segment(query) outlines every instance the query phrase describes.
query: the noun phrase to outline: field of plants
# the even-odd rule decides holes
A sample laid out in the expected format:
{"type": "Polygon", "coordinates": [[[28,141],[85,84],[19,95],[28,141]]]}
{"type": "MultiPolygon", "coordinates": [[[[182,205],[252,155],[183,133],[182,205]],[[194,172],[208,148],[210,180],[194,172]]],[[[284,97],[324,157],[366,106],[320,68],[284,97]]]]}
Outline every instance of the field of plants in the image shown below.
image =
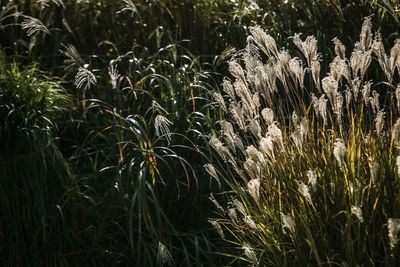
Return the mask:
{"type": "Polygon", "coordinates": [[[400,266],[400,2],[395,0],[26,0],[0,0],[0,266],[377,266],[400,266]]]}

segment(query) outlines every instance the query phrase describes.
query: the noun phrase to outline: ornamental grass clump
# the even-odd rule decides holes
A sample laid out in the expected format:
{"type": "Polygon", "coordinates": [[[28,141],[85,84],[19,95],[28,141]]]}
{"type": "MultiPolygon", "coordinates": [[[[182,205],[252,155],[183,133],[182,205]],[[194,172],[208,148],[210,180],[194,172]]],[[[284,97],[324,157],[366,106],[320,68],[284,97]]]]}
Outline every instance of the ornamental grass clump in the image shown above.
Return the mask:
{"type": "Polygon", "coordinates": [[[399,128],[400,41],[396,41],[389,54],[385,51],[380,33],[372,31],[371,18],[364,20],[359,40],[351,51],[336,37],[333,42],[336,57],[328,65],[328,73],[322,73],[317,41],[312,35],[303,39],[299,33],[291,39],[298,50],[294,57],[287,50],[278,48],[273,38],[258,27],[251,28],[246,48],[229,62],[230,77],[224,78],[222,99],[215,99],[223,111],[228,107],[223,120],[219,124],[221,128],[220,135],[211,136],[210,144],[217,154],[207,168],[215,179],[224,180],[231,190],[225,191],[227,206],[221,198],[212,198],[217,207],[218,217],[211,220],[222,236],[233,246],[231,255],[233,261],[240,260],[259,266],[314,265],[381,265],[394,266],[399,264],[398,221],[400,217],[399,148],[399,128]]]}

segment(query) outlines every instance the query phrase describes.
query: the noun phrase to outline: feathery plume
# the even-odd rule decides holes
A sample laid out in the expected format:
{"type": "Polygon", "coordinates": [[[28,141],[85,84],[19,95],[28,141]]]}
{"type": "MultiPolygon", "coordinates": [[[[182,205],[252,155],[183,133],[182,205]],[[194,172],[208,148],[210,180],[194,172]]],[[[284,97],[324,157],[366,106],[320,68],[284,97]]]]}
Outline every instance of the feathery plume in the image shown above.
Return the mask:
{"type": "Polygon", "coordinates": [[[257,119],[251,119],[248,125],[248,127],[250,131],[253,135],[255,138],[260,139],[261,137],[261,127],[257,119]]]}
{"type": "Polygon", "coordinates": [[[341,122],[343,108],[343,104],[344,100],[342,94],[340,93],[338,93],[336,99],[334,107],[334,113],[336,114],[337,118],[337,120],[340,126],[342,125],[342,120],[341,122]]]}
{"type": "Polygon", "coordinates": [[[215,179],[220,186],[221,184],[221,183],[216,171],[213,165],[211,164],[206,164],[204,165],[203,166],[203,167],[209,175],[215,179]]]}
{"type": "Polygon", "coordinates": [[[268,126],[268,134],[272,139],[272,141],[278,144],[281,149],[283,149],[284,148],[283,141],[282,131],[279,129],[276,122],[275,122],[268,126]]]}
{"type": "Polygon", "coordinates": [[[122,76],[118,73],[117,66],[116,64],[108,68],[108,73],[111,79],[112,88],[115,89],[117,88],[117,81],[120,76],[122,76]]]}
{"type": "Polygon", "coordinates": [[[361,30],[359,43],[356,44],[356,48],[361,50],[364,52],[368,51],[371,47],[372,43],[372,33],[371,29],[372,29],[371,17],[366,17],[364,20],[361,30]]]}
{"type": "Polygon", "coordinates": [[[339,166],[342,167],[344,163],[344,160],[346,152],[346,148],[344,143],[342,139],[338,138],[336,142],[334,144],[334,150],[333,152],[335,157],[338,162],[339,166]]]}
{"type": "Polygon", "coordinates": [[[335,77],[331,76],[328,76],[322,79],[322,86],[323,90],[326,94],[327,95],[329,100],[333,107],[335,104],[337,91],[338,85],[338,81],[333,78],[335,77]]]}
{"type": "Polygon", "coordinates": [[[391,66],[390,60],[386,54],[380,33],[378,32],[376,35],[372,45],[372,50],[374,54],[378,57],[378,61],[380,66],[384,72],[390,84],[392,82],[393,74],[390,68],[390,64],[391,66]]]}
{"type": "Polygon", "coordinates": [[[228,208],[228,215],[233,223],[236,224],[238,223],[238,219],[237,214],[235,208],[228,208]]]}
{"type": "Polygon", "coordinates": [[[371,175],[371,178],[372,182],[376,181],[378,175],[379,167],[380,169],[380,164],[376,161],[375,160],[372,164],[370,171],[371,175]]]}
{"type": "Polygon", "coordinates": [[[155,134],[160,137],[163,136],[164,136],[167,138],[168,142],[169,144],[171,140],[171,134],[169,129],[169,125],[172,125],[172,122],[170,121],[165,117],[161,115],[157,115],[155,118],[154,123],[155,130],[155,134]]]}
{"type": "Polygon", "coordinates": [[[327,95],[323,94],[318,100],[318,105],[319,113],[323,119],[325,126],[327,123],[327,101],[329,100],[324,97],[327,95]]]}
{"type": "Polygon", "coordinates": [[[354,98],[357,102],[358,98],[358,95],[361,88],[361,79],[360,81],[359,77],[355,77],[351,82],[351,89],[353,93],[354,97],[354,98]]]}
{"type": "Polygon", "coordinates": [[[245,243],[242,248],[244,251],[245,256],[247,257],[254,267],[258,265],[258,261],[257,256],[253,249],[251,248],[249,244],[245,243]]]}
{"type": "Polygon", "coordinates": [[[301,87],[305,86],[304,85],[304,72],[303,67],[301,61],[297,58],[291,58],[289,62],[289,70],[293,80],[298,82],[301,87]]]}
{"type": "Polygon", "coordinates": [[[299,193],[310,203],[312,203],[311,199],[311,195],[310,195],[308,186],[304,183],[301,181],[297,181],[296,179],[296,181],[298,188],[299,193]]]}
{"type": "Polygon", "coordinates": [[[224,111],[225,112],[227,112],[227,110],[224,99],[220,93],[218,92],[213,92],[212,95],[214,99],[224,111]]]}
{"type": "Polygon", "coordinates": [[[239,80],[245,84],[246,84],[246,81],[244,71],[239,63],[235,61],[230,61],[229,64],[229,70],[232,75],[238,80],[239,80]]]}
{"type": "Polygon", "coordinates": [[[246,155],[256,162],[262,165],[262,166],[266,166],[266,161],[262,153],[256,149],[253,145],[251,145],[246,148],[246,155]]]}
{"type": "Polygon", "coordinates": [[[317,45],[317,39],[313,36],[308,36],[304,42],[300,40],[300,34],[295,34],[293,37],[293,42],[299,49],[304,55],[307,61],[308,66],[311,67],[311,62],[316,61],[318,60],[317,45]]]}
{"type": "Polygon", "coordinates": [[[234,206],[243,216],[247,216],[247,213],[246,213],[244,205],[237,199],[233,199],[233,202],[229,202],[228,204],[230,204],[234,206]]]}
{"type": "Polygon", "coordinates": [[[382,130],[384,126],[384,121],[385,123],[384,119],[385,113],[383,110],[380,110],[377,114],[375,120],[376,131],[378,136],[379,136],[382,131],[382,130]]]}
{"type": "Polygon", "coordinates": [[[320,62],[316,60],[313,60],[311,64],[311,68],[312,76],[314,82],[317,87],[318,90],[320,90],[320,67],[320,62]]]}
{"type": "Polygon", "coordinates": [[[347,59],[346,58],[345,53],[345,47],[338,38],[336,38],[336,37],[332,40],[335,46],[335,48],[334,48],[336,56],[343,60],[347,59]]]}
{"type": "Polygon", "coordinates": [[[260,195],[259,196],[260,186],[260,179],[258,178],[259,179],[254,179],[250,180],[247,184],[247,189],[250,194],[256,201],[258,200],[260,195]]]}
{"type": "Polygon", "coordinates": [[[373,90],[372,92],[372,96],[369,100],[373,109],[373,112],[376,114],[379,110],[380,109],[379,104],[379,93],[376,92],[378,91],[373,90]]]}
{"type": "Polygon", "coordinates": [[[319,102],[318,98],[314,95],[314,93],[311,94],[312,101],[312,105],[317,117],[319,116],[319,102]]]}
{"type": "Polygon", "coordinates": [[[398,118],[396,122],[392,127],[392,139],[395,144],[399,145],[400,141],[400,118],[398,118]]]}
{"type": "Polygon", "coordinates": [[[252,229],[255,230],[259,229],[258,228],[256,224],[252,219],[250,215],[246,215],[248,216],[244,216],[243,220],[247,226],[248,226],[252,229]]]}
{"type": "Polygon", "coordinates": [[[27,36],[30,37],[30,36],[38,34],[39,32],[43,32],[49,34],[50,34],[50,32],[46,26],[38,19],[30,16],[24,15],[23,16],[24,20],[21,24],[21,26],[23,30],[27,30],[27,36]]]}
{"type": "Polygon", "coordinates": [[[243,166],[246,172],[250,177],[252,179],[257,179],[260,177],[261,171],[261,165],[253,159],[249,157],[248,157],[244,163],[243,166]]]}
{"type": "Polygon", "coordinates": [[[235,161],[232,155],[227,148],[223,146],[222,142],[217,138],[213,136],[212,136],[209,142],[211,146],[220,156],[224,161],[225,162],[229,162],[234,165],[235,165],[235,161]]]}
{"type": "Polygon", "coordinates": [[[262,152],[267,155],[272,160],[276,159],[275,158],[273,144],[272,139],[270,135],[267,135],[267,137],[263,137],[260,141],[259,147],[260,147],[261,152],[262,152]]]}
{"type": "Polygon", "coordinates": [[[229,108],[231,114],[235,120],[240,129],[245,130],[246,127],[245,122],[243,111],[241,107],[233,104],[234,103],[231,103],[230,108],[230,110],[229,108]]]}
{"type": "Polygon", "coordinates": [[[351,208],[351,214],[356,216],[360,222],[363,222],[363,217],[361,208],[358,206],[352,205],[351,208]]]}
{"type": "Polygon", "coordinates": [[[236,152],[236,149],[235,140],[237,137],[237,136],[234,131],[233,127],[231,123],[224,120],[223,120],[219,122],[221,126],[221,130],[223,135],[224,135],[226,142],[230,149],[234,152],[236,152]]]}
{"type": "MultiPolygon", "coordinates": [[[[390,71],[393,77],[395,71],[396,65],[398,68],[400,61],[399,63],[400,55],[400,39],[396,39],[394,46],[391,48],[389,61],[390,67],[390,71]]],[[[398,69],[399,71],[399,68],[398,69]]]]}
{"type": "Polygon", "coordinates": [[[399,113],[400,111],[400,83],[399,83],[396,88],[395,95],[396,93],[397,106],[399,113]]]}
{"type": "Polygon", "coordinates": [[[224,239],[225,239],[224,233],[221,226],[218,222],[218,221],[210,219],[208,220],[209,222],[217,232],[223,240],[224,239]]]}
{"type": "Polygon", "coordinates": [[[247,118],[253,118],[255,114],[256,109],[252,98],[252,95],[245,83],[240,80],[237,80],[234,84],[235,91],[238,96],[239,96],[242,102],[242,108],[245,113],[247,116],[247,118]]]}
{"type": "Polygon", "coordinates": [[[173,266],[174,264],[174,262],[172,256],[166,247],[160,242],[158,242],[158,246],[157,261],[158,264],[161,265],[167,264],[169,266],[173,266]]]}
{"type": "Polygon", "coordinates": [[[209,197],[209,200],[214,204],[216,208],[222,212],[223,215],[225,213],[225,211],[215,198],[212,192],[209,197]]]}
{"type": "Polygon", "coordinates": [[[90,85],[95,85],[97,82],[95,75],[92,72],[85,68],[81,67],[79,67],[77,74],[76,74],[74,83],[76,87],[80,89],[83,88],[85,89],[83,90],[87,90],[92,86],[90,85]]]}
{"type": "Polygon", "coordinates": [[[342,59],[338,56],[333,59],[329,66],[330,68],[330,73],[333,78],[337,81],[338,81],[343,77],[349,82],[351,82],[351,78],[350,69],[346,61],[347,60],[342,59]]]}
{"type": "Polygon", "coordinates": [[[365,105],[368,105],[369,101],[370,92],[372,84],[372,83],[370,80],[368,83],[364,84],[364,86],[362,88],[362,95],[365,105]]]}
{"type": "Polygon", "coordinates": [[[308,184],[311,185],[311,186],[314,192],[316,190],[317,180],[317,176],[314,171],[310,169],[310,170],[307,171],[308,184]]]}
{"type": "Polygon", "coordinates": [[[268,125],[271,125],[274,121],[274,113],[272,109],[268,108],[264,108],[261,112],[261,114],[263,118],[268,125]]]}
{"type": "Polygon", "coordinates": [[[225,79],[224,78],[223,85],[223,91],[228,94],[229,97],[233,100],[235,100],[235,96],[234,89],[232,84],[229,80],[225,79]]]}
{"type": "Polygon", "coordinates": [[[273,37],[265,33],[266,32],[259,27],[257,26],[253,27],[250,27],[250,32],[253,38],[253,39],[261,50],[269,57],[273,56],[277,58],[278,52],[278,51],[275,40],[273,37]]]}
{"type": "Polygon", "coordinates": [[[295,222],[292,216],[289,214],[286,215],[281,212],[281,215],[283,223],[282,228],[282,229],[284,233],[286,228],[287,229],[292,233],[296,232],[295,231],[295,222]]]}
{"type": "Polygon", "coordinates": [[[396,159],[396,164],[398,172],[398,176],[400,177],[400,156],[397,156],[396,159]]]}
{"type": "Polygon", "coordinates": [[[399,241],[400,225],[400,219],[398,218],[389,218],[388,221],[388,235],[390,242],[391,247],[394,247],[397,243],[399,241]]]}
{"type": "Polygon", "coordinates": [[[347,87],[347,89],[345,91],[345,97],[346,105],[347,109],[349,109],[351,102],[353,94],[352,93],[351,89],[347,87]]]}

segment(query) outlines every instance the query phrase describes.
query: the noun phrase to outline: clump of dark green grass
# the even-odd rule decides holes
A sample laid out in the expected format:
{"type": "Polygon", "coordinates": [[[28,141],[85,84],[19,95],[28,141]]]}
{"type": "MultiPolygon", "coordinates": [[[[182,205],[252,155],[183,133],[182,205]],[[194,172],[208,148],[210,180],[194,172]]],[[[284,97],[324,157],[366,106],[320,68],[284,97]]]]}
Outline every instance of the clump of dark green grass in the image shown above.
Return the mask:
{"type": "Polygon", "coordinates": [[[58,149],[55,137],[57,128],[53,122],[71,103],[70,97],[61,86],[59,82],[53,81],[42,73],[34,66],[22,68],[15,63],[7,63],[2,55],[0,61],[0,166],[1,221],[0,226],[2,264],[10,266],[37,265],[41,262],[47,262],[52,265],[63,265],[63,255],[60,254],[65,240],[58,234],[64,231],[63,224],[63,203],[66,193],[72,188],[73,180],[68,164],[58,149]]]}

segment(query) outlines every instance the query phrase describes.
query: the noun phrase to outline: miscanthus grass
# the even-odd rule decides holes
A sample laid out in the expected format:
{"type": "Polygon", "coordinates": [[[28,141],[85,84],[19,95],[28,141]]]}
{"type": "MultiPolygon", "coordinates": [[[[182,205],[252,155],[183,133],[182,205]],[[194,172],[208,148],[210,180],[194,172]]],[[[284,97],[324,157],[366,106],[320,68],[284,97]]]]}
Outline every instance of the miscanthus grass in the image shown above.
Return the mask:
{"type": "Polygon", "coordinates": [[[258,27],[251,28],[246,47],[229,63],[230,77],[225,78],[221,95],[213,92],[213,98],[225,114],[224,118],[219,124],[221,128],[220,134],[210,138],[210,145],[216,153],[212,163],[205,166],[210,175],[226,182],[232,191],[225,193],[228,203],[212,197],[218,216],[210,220],[214,227],[218,221],[218,233],[235,246],[231,256],[235,260],[245,261],[254,266],[319,265],[375,265],[396,266],[400,260],[399,252],[400,185],[399,181],[400,157],[399,145],[400,139],[399,97],[400,67],[400,41],[396,40],[389,53],[385,50],[380,32],[373,33],[370,18],[366,18],[361,30],[360,39],[355,45],[352,51],[344,46],[338,38],[333,39],[335,57],[329,64],[329,73],[321,73],[321,64],[316,37],[310,36],[304,38],[298,33],[291,39],[300,52],[294,56],[284,49],[279,49],[272,37],[258,27]]]}

